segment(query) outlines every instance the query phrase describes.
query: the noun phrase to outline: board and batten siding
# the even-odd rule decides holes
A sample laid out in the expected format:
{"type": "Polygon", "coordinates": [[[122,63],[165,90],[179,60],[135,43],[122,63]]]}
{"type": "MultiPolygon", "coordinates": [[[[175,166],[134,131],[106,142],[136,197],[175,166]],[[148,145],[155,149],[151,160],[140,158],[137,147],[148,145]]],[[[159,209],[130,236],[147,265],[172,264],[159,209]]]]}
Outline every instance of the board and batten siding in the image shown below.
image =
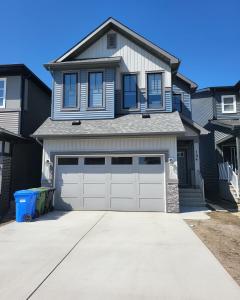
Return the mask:
{"type": "Polygon", "coordinates": [[[117,68],[116,73],[116,89],[121,89],[121,73],[128,72],[137,72],[139,76],[138,79],[138,84],[140,89],[146,88],[146,72],[153,71],[164,71],[164,87],[171,87],[171,69],[169,65],[163,61],[153,55],[149,52],[121,34],[117,32],[117,47],[114,49],[107,49],[107,33],[87,49],[75,58],[76,59],[98,58],[105,57],[122,57],[122,61],[119,68],[117,68]]]}
{"type": "Polygon", "coordinates": [[[0,127],[16,134],[19,134],[20,132],[20,111],[0,111],[0,127]]]}
{"type": "Polygon", "coordinates": [[[120,138],[92,139],[45,139],[43,146],[43,157],[42,166],[43,174],[42,181],[46,181],[49,180],[49,167],[46,163],[47,160],[51,161],[51,153],[62,153],[69,154],[72,152],[86,152],[86,156],[87,155],[92,152],[102,151],[108,153],[114,151],[118,152],[125,151],[134,152],[139,153],[137,152],[152,151],[169,151],[169,157],[173,158],[173,163],[169,172],[171,175],[168,177],[172,179],[177,179],[177,143],[176,136],[160,136],[162,137],[136,138],[120,138]]]}
{"type": "Polygon", "coordinates": [[[62,110],[63,94],[63,76],[64,72],[58,71],[54,71],[54,92],[53,94],[54,100],[52,116],[53,119],[60,119],[64,120],[73,119],[97,119],[114,118],[115,92],[115,79],[114,81],[115,74],[115,70],[112,68],[107,68],[103,70],[103,87],[104,91],[103,94],[105,109],[88,109],[88,70],[81,70],[78,72],[78,83],[77,92],[78,108],[75,110],[62,110]]]}

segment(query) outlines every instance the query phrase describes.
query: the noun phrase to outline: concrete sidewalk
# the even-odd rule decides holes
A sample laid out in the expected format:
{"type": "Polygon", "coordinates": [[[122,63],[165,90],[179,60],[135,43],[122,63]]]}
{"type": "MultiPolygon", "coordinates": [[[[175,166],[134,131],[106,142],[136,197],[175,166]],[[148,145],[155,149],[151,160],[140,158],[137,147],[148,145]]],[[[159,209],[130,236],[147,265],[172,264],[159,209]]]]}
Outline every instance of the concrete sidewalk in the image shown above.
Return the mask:
{"type": "Polygon", "coordinates": [[[0,228],[0,291],[1,299],[26,299],[31,295],[30,299],[122,299],[205,300],[227,300],[240,299],[240,288],[210,252],[185,223],[181,216],[177,214],[112,212],[72,212],[64,215],[53,213],[48,215],[36,222],[21,224],[12,223],[0,228]]]}

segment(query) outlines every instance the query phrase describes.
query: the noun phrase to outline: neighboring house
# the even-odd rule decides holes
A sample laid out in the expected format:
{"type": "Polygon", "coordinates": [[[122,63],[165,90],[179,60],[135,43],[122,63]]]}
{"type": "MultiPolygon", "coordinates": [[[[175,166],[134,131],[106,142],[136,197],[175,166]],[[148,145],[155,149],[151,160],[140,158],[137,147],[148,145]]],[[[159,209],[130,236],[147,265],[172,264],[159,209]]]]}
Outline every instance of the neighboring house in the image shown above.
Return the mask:
{"type": "Polygon", "coordinates": [[[160,48],[114,19],[110,18],[62,56],[44,66],[50,71],[53,77],[52,116],[33,135],[43,141],[43,172],[42,183],[56,186],[55,201],[55,209],[95,210],[160,211],[171,212],[179,212],[179,204],[203,205],[203,183],[200,172],[199,161],[199,135],[208,132],[191,120],[191,93],[196,89],[197,85],[177,72],[180,63],[179,59],[160,48]]]}
{"type": "Polygon", "coordinates": [[[29,137],[46,119],[50,115],[51,105],[51,90],[34,74],[22,63],[17,65],[0,65],[0,218],[8,210],[13,192],[19,189],[23,189],[38,186],[41,182],[41,157],[42,147],[37,143],[35,139],[29,137]]]}
{"type": "Polygon", "coordinates": [[[239,202],[239,178],[240,152],[239,148],[240,126],[240,82],[232,86],[227,86],[211,87],[196,91],[192,98],[193,119],[211,132],[208,136],[201,136],[200,143],[201,171],[205,179],[206,192],[208,197],[214,199],[219,195],[223,198],[239,202]]]}

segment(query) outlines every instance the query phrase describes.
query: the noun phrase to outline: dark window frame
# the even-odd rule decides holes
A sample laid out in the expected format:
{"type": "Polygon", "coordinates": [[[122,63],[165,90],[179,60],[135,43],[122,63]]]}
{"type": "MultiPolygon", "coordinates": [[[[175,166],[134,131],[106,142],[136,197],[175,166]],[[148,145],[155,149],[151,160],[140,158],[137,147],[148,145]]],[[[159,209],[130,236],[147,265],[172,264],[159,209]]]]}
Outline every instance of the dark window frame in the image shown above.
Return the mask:
{"type": "Polygon", "coordinates": [[[74,110],[78,109],[79,104],[78,103],[78,72],[67,72],[65,73],[64,71],[63,76],[63,97],[62,106],[62,110],[74,110]],[[75,75],[76,77],[76,105],[74,106],[67,106],[66,108],[65,103],[65,77],[68,75],[75,75]]]}
{"type": "Polygon", "coordinates": [[[138,159],[138,164],[141,165],[160,165],[162,164],[162,160],[161,156],[140,156],[138,159]],[[149,160],[154,159],[152,160],[157,159],[155,158],[159,159],[160,162],[159,163],[155,163],[153,162],[147,163],[147,159],[151,159],[149,160]],[[146,159],[146,164],[144,160],[144,159],[146,159]],[[143,159],[142,163],[141,160],[141,159],[143,159]]]}
{"type": "Polygon", "coordinates": [[[138,86],[138,73],[123,73],[122,76],[122,109],[125,110],[138,110],[139,108],[139,103],[138,86]],[[136,95],[135,100],[136,106],[134,107],[125,107],[125,101],[124,97],[125,91],[124,80],[125,76],[135,76],[136,78],[136,95]]]}
{"type": "Polygon", "coordinates": [[[88,97],[87,102],[88,110],[98,110],[105,109],[104,100],[104,71],[100,70],[95,70],[97,71],[89,71],[88,74],[88,82],[87,80],[88,89],[87,87],[88,94],[87,99],[88,97]],[[95,74],[96,73],[101,73],[102,75],[102,105],[100,106],[90,106],[90,76],[91,74],[95,74]]]}
{"type": "Polygon", "coordinates": [[[88,156],[90,157],[84,157],[84,165],[93,165],[91,166],[99,165],[103,166],[106,165],[106,158],[104,157],[99,156],[101,157],[94,157],[88,156]],[[99,159],[101,160],[99,161],[103,160],[104,163],[92,163],[91,160],[92,160],[96,159],[94,160],[99,159]],[[86,163],[86,160],[90,160],[91,161],[87,163],[86,163]]]}
{"type": "Polygon", "coordinates": [[[125,165],[133,165],[133,157],[125,156],[118,156],[116,157],[111,157],[111,165],[122,165],[120,166],[125,165]],[[122,160],[126,159],[130,159],[131,162],[129,164],[126,160],[122,163],[120,163],[116,161],[116,162],[113,161],[118,159],[121,159],[119,160],[124,159],[122,160]]]}
{"type": "Polygon", "coordinates": [[[79,165],[79,157],[58,157],[57,161],[57,165],[79,165]],[[75,163],[70,163],[66,161],[69,160],[73,160],[71,161],[75,163]],[[61,164],[60,162],[61,160],[61,164]]]}
{"type": "Polygon", "coordinates": [[[172,93],[173,97],[175,95],[180,95],[181,99],[180,100],[180,111],[178,110],[174,107],[173,108],[174,111],[178,111],[178,112],[182,113],[183,109],[183,93],[179,92],[174,92],[172,93]]]}
{"type": "Polygon", "coordinates": [[[147,109],[150,110],[162,110],[164,107],[164,95],[163,84],[164,76],[163,72],[159,71],[153,72],[147,72],[146,75],[146,95],[147,109]],[[155,75],[158,74],[161,76],[161,87],[160,102],[160,106],[156,108],[153,108],[149,107],[149,89],[148,76],[151,75],[155,75]]]}

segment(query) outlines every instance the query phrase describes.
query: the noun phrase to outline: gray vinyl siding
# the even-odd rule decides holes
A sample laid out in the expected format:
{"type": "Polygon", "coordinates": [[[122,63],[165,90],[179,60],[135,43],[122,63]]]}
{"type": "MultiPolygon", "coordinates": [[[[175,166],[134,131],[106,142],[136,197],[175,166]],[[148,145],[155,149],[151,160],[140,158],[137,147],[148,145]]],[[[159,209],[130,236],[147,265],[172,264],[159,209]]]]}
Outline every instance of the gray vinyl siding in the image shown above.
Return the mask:
{"type": "Polygon", "coordinates": [[[214,113],[213,100],[212,96],[207,93],[201,93],[192,95],[192,119],[197,123],[202,126],[210,132],[208,135],[204,135],[200,136],[200,165],[201,173],[204,179],[205,184],[206,196],[211,199],[217,197],[218,193],[218,181],[217,152],[215,142],[215,127],[209,121],[213,119],[214,113]]]}
{"type": "Polygon", "coordinates": [[[138,94],[138,108],[133,110],[126,110],[122,109],[123,105],[122,104],[122,91],[120,90],[116,90],[115,93],[115,103],[116,114],[118,114],[139,113],[159,111],[164,112],[172,112],[172,95],[171,90],[165,90],[163,101],[164,102],[163,109],[159,110],[148,110],[147,105],[147,93],[146,89],[139,89],[138,94]]]}
{"type": "Polygon", "coordinates": [[[200,99],[196,99],[192,98],[192,118],[195,122],[204,127],[205,126],[208,124],[209,120],[212,120],[213,118],[213,98],[211,97],[204,97],[200,99]]]}
{"type": "Polygon", "coordinates": [[[173,84],[172,91],[173,89],[173,93],[181,94],[182,96],[182,114],[189,118],[191,118],[191,113],[192,109],[191,104],[191,97],[190,93],[185,91],[177,85],[173,84]]]}
{"type": "Polygon", "coordinates": [[[92,70],[80,70],[78,73],[78,106],[76,110],[62,110],[63,92],[63,73],[60,71],[54,73],[54,83],[53,111],[52,115],[53,119],[59,120],[80,119],[97,119],[114,118],[115,92],[115,69],[111,68],[107,68],[103,70],[104,77],[103,82],[104,93],[103,91],[104,98],[104,102],[105,108],[92,110],[88,109],[88,71],[92,70]]]}
{"type": "Polygon", "coordinates": [[[21,133],[22,135],[27,136],[31,135],[49,116],[50,118],[51,110],[51,95],[37,85],[33,80],[29,79],[25,79],[24,86],[24,104],[22,112],[21,133]]]}
{"type": "Polygon", "coordinates": [[[0,127],[16,134],[19,134],[20,130],[20,111],[10,111],[4,110],[6,111],[0,111],[0,127]]]}
{"type": "Polygon", "coordinates": [[[240,96],[236,92],[226,91],[220,92],[220,91],[215,93],[215,99],[216,115],[217,119],[231,119],[240,118],[240,96]],[[236,113],[222,113],[222,109],[221,98],[222,95],[235,95],[236,97],[236,113]]]}

